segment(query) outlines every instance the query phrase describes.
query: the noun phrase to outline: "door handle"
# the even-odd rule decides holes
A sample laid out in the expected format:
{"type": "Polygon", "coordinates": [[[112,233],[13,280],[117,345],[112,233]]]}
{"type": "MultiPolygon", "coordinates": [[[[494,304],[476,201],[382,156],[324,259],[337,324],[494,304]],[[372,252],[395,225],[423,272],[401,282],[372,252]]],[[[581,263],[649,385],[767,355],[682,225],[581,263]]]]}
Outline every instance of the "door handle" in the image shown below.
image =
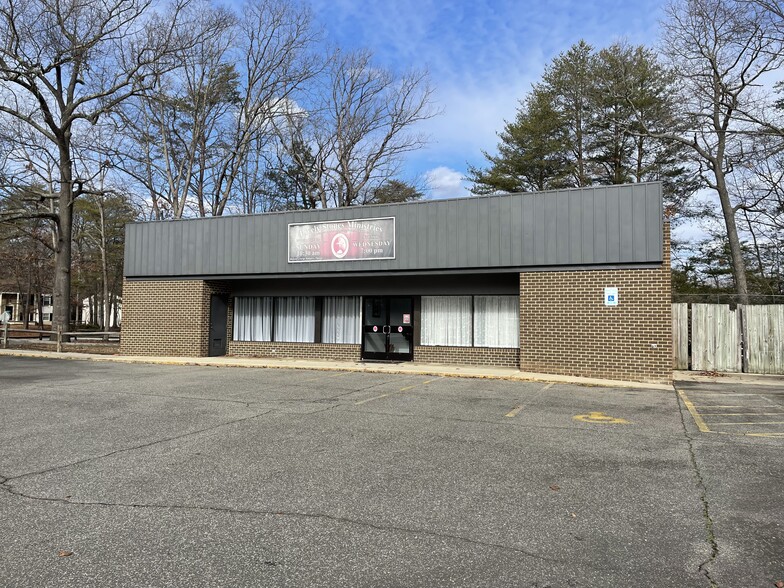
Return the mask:
{"type": "Polygon", "coordinates": [[[382,332],[384,334],[390,334],[391,332],[391,327],[387,325],[385,325],[384,327],[383,325],[382,332]]]}

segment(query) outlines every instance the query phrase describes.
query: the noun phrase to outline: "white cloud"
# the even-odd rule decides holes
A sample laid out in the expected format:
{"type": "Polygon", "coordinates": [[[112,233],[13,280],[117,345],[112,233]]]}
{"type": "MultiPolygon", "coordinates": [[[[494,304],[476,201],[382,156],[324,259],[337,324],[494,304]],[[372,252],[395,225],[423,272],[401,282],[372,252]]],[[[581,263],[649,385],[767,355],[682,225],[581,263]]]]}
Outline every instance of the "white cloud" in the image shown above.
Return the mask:
{"type": "Polygon", "coordinates": [[[425,172],[425,181],[428,188],[430,198],[435,199],[452,198],[470,195],[461,173],[445,166],[440,166],[425,172]]]}

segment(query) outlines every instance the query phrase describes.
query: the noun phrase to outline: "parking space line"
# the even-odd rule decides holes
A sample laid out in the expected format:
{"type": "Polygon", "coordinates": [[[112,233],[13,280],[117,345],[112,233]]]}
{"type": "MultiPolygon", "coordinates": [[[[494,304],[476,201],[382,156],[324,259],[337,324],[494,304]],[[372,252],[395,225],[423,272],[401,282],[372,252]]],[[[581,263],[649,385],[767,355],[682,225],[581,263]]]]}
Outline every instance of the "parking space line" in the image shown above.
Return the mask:
{"type": "Polygon", "coordinates": [[[366,399],[359,401],[357,401],[353,404],[358,405],[359,405],[389,396],[390,395],[394,393],[386,393],[388,394],[384,394],[366,399]]]}
{"type": "Polygon", "coordinates": [[[744,397],[744,401],[751,400],[760,401],[756,403],[739,405],[719,405],[703,404],[695,405],[684,391],[676,388],[677,392],[693,419],[700,432],[722,435],[768,438],[779,438],[784,437],[784,433],[776,431],[758,432],[731,430],[735,427],[742,426],[750,427],[759,426],[770,427],[774,430],[784,425],[784,421],[750,421],[751,418],[784,415],[783,411],[769,412],[755,412],[763,410],[780,409],[781,405],[764,396],[764,394],[748,393],[719,393],[692,391],[692,396],[699,396],[698,401],[706,400],[706,396],[723,396],[744,397]],[[725,421],[717,422],[705,421],[706,417],[748,417],[742,422],[729,422],[725,421]],[[698,406],[704,410],[729,409],[747,409],[748,412],[699,412],[698,406]],[[716,427],[721,427],[725,430],[717,430],[716,427]]]}
{"type": "Polygon", "coordinates": [[[710,423],[714,426],[747,425],[784,425],[784,421],[763,421],[761,422],[722,422],[710,423]]]}
{"type": "MultiPolygon", "coordinates": [[[[696,396],[751,396],[758,397],[762,395],[757,393],[719,393],[696,391],[692,391],[692,394],[696,396]]],[[[770,392],[766,394],[771,394],[770,392]]]]}
{"type": "Polygon", "coordinates": [[[373,397],[357,401],[355,401],[354,405],[361,405],[369,402],[387,397],[402,392],[437,381],[438,380],[443,379],[443,377],[440,377],[422,382],[409,386],[404,387],[396,391],[383,394],[373,397]]]}
{"type": "Polygon", "coordinates": [[[507,417],[514,417],[523,409],[523,405],[518,405],[505,415],[507,417]]]}
{"type": "Polygon", "coordinates": [[[699,431],[705,433],[711,432],[709,428],[684,391],[678,389],[677,391],[681,399],[693,418],[699,431]]]}
{"type": "Polygon", "coordinates": [[[342,377],[347,375],[353,372],[340,372],[336,374],[324,375],[315,378],[305,379],[301,381],[306,382],[311,382],[323,380],[329,378],[333,378],[342,377]]]}
{"type": "Polygon", "coordinates": [[[784,412],[761,413],[757,412],[730,413],[710,413],[702,412],[701,414],[703,417],[708,416],[765,416],[784,415],[784,412]]]}
{"type": "MultiPolygon", "coordinates": [[[[509,412],[504,415],[505,417],[514,418],[524,409],[525,403],[516,406],[509,412]]],[[[529,405],[538,395],[553,387],[555,383],[548,383],[543,387],[532,395],[528,400],[529,405]]]]}

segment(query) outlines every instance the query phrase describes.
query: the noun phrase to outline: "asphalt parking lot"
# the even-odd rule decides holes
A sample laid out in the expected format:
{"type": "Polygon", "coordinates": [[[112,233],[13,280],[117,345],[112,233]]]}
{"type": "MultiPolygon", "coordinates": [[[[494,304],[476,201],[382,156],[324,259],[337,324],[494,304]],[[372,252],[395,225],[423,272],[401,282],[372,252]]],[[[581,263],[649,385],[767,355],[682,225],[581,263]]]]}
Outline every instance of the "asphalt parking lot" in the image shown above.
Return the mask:
{"type": "Polygon", "coordinates": [[[782,482],[784,427],[772,424],[784,410],[784,389],[681,382],[676,392],[410,375],[102,363],[3,356],[0,367],[0,586],[531,586],[772,586],[784,577],[784,490],[782,482]],[[756,426],[716,424],[738,421],[756,426]],[[714,415],[722,410],[743,416],[714,415]]]}

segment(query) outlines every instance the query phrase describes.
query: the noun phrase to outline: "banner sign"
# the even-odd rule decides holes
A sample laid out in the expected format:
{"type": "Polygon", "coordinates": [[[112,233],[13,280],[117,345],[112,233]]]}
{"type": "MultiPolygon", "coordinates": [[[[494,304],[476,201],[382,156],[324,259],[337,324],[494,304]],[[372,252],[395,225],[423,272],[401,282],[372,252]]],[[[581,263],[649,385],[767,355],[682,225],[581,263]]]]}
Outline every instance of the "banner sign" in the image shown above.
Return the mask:
{"type": "Polygon", "coordinates": [[[288,225],[288,263],[395,259],[395,217],[381,218],[359,219],[303,223],[293,223],[288,225]]]}

